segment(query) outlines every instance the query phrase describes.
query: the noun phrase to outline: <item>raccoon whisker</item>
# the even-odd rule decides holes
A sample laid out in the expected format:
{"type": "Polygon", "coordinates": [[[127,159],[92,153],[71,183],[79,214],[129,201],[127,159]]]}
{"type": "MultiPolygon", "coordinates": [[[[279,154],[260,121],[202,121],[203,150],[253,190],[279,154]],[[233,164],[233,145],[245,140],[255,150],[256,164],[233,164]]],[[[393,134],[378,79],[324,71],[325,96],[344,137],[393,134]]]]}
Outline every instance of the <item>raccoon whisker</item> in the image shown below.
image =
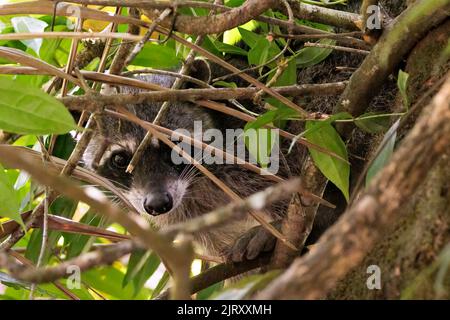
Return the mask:
{"type": "Polygon", "coordinates": [[[183,171],[182,175],[185,174],[183,175],[187,175],[191,172],[196,169],[195,165],[194,164],[190,164],[188,165],[187,165],[183,171]]]}
{"type": "Polygon", "coordinates": [[[189,176],[189,174],[194,170],[192,169],[196,167],[192,165],[190,165],[186,167],[180,175],[179,179],[182,180],[189,176]]]}
{"type": "Polygon", "coordinates": [[[183,199],[194,200],[204,200],[204,198],[200,197],[189,197],[183,196],[183,199]]]}
{"type": "MultiPolygon", "coordinates": [[[[190,173],[194,171],[195,172],[197,168],[195,165],[191,164],[190,164],[184,169],[187,169],[185,175],[179,178],[184,178],[184,177],[189,175],[190,173]]],[[[197,159],[200,154],[203,156],[200,159],[196,160],[200,162],[204,159],[205,154],[204,153],[202,154],[202,151],[203,150],[200,150],[194,155],[193,159],[197,159]]]]}
{"type": "Polygon", "coordinates": [[[194,179],[199,175],[199,171],[197,170],[192,170],[191,172],[183,177],[180,177],[180,181],[181,181],[187,184],[187,185],[191,185],[194,179]]]}
{"type": "Polygon", "coordinates": [[[193,168],[193,164],[189,164],[185,166],[180,174],[181,177],[183,175],[191,169],[192,166],[193,168]]]}
{"type": "Polygon", "coordinates": [[[186,179],[192,170],[193,169],[189,166],[185,168],[182,172],[179,177],[179,179],[183,181],[184,180],[186,179]]]}
{"type": "Polygon", "coordinates": [[[198,177],[201,173],[199,170],[192,170],[189,174],[185,176],[183,180],[189,182],[189,184],[191,183],[194,178],[198,177]]]}
{"type": "Polygon", "coordinates": [[[187,189],[195,183],[199,181],[200,177],[199,179],[200,172],[198,171],[197,171],[193,173],[188,177],[186,177],[181,180],[180,181],[186,185],[187,185],[187,189]]]}
{"type": "Polygon", "coordinates": [[[119,182],[114,180],[110,180],[115,186],[120,188],[126,191],[129,191],[130,189],[130,187],[123,184],[119,182]]]}

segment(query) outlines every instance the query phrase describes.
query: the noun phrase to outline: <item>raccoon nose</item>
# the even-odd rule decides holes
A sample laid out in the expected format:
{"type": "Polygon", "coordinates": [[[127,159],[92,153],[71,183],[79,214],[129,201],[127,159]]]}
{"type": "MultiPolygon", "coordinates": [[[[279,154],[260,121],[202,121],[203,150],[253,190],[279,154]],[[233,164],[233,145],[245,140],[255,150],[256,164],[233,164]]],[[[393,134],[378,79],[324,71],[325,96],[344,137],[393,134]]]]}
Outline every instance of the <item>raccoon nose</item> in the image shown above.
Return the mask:
{"type": "Polygon", "coordinates": [[[171,210],[173,206],[173,200],[171,195],[167,192],[158,192],[160,193],[155,193],[148,197],[144,200],[144,209],[151,215],[157,215],[165,213],[171,210]]]}

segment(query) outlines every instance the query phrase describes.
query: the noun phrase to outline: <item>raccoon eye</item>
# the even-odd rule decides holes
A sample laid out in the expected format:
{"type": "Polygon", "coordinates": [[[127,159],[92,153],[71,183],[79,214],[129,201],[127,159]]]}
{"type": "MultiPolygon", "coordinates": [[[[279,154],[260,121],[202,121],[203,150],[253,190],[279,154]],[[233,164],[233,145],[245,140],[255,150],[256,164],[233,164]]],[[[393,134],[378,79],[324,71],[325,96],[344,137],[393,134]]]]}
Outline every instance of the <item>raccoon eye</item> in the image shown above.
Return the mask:
{"type": "Polygon", "coordinates": [[[131,154],[125,151],[117,151],[113,153],[110,159],[110,162],[113,167],[120,169],[125,169],[128,165],[131,159],[131,154]]]}

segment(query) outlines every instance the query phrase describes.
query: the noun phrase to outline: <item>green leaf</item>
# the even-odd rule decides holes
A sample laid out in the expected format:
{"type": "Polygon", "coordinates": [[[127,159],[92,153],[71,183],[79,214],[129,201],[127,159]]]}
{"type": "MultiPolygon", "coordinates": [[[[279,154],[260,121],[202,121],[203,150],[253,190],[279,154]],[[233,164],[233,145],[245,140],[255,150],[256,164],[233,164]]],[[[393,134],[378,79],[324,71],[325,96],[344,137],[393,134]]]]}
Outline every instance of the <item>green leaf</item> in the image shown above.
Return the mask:
{"type": "Polygon", "coordinates": [[[383,149],[377,151],[378,156],[374,159],[372,163],[367,172],[366,179],[366,186],[368,186],[373,178],[378,172],[382,170],[384,166],[388,163],[394,151],[395,144],[397,135],[397,130],[400,123],[400,119],[393,124],[386,134],[382,142],[381,141],[381,146],[384,146],[383,149]]]}
{"type": "Polygon", "coordinates": [[[14,189],[13,185],[5,172],[4,168],[0,165],[0,216],[9,218],[17,222],[25,229],[23,221],[20,215],[20,200],[17,195],[14,189]]]}
{"type": "Polygon", "coordinates": [[[240,27],[238,27],[238,29],[242,37],[242,40],[251,48],[255,47],[259,40],[261,39],[265,39],[265,37],[257,34],[253,32],[240,27]]]}
{"type": "Polygon", "coordinates": [[[244,130],[253,129],[257,129],[261,128],[266,125],[272,123],[276,121],[285,120],[295,118],[299,114],[294,110],[287,107],[281,107],[281,108],[270,110],[263,114],[257,117],[258,118],[254,121],[247,123],[244,130]]]}
{"type": "MultiPolygon", "coordinates": [[[[29,283],[17,280],[5,273],[0,272],[0,282],[9,288],[5,292],[9,297],[10,299],[21,300],[26,300],[29,294],[29,289],[31,288],[31,284],[29,283]],[[15,291],[11,292],[10,290],[15,291]]],[[[57,298],[54,294],[46,289],[42,288],[43,286],[41,285],[36,287],[36,294],[48,297],[57,298]]],[[[0,295],[0,299],[2,299],[4,295],[0,295]]],[[[46,285],[47,288],[53,285],[46,285]]]]}
{"type": "Polygon", "coordinates": [[[267,39],[263,38],[259,40],[258,40],[257,44],[249,51],[248,56],[248,62],[251,64],[255,65],[259,65],[263,64],[268,60],[269,54],[270,43],[267,39]]]}
{"type": "Polygon", "coordinates": [[[335,114],[324,120],[320,121],[316,121],[315,125],[312,127],[297,135],[293,140],[290,147],[289,152],[291,151],[292,147],[296,144],[298,139],[305,136],[307,133],[312,134],[317,131],[318,131],[323,127],[321,126],[329,125],[338,120],[350,119],[354,118],[347,112],[341,112],[336,114],[335,114]]]}
{"type": "Polygon", "coordinates": [[[365,131],[369,133],[378,133],[386,131],[388,129],[390,121],[390,114],[378,114],[373,112],[369,112],[360,116],[355,119],[355,124],[360,128],[365,131]]]}
{"type": "Polygon", "coordinates": [[[214,43],[216,41],[213,37],[208,35],[208,36],[205,37],[203,43],[202,42],[202,47],[211,53],[217,56],[221,57],[223,56],[221,52],[217,49],[214,43]]]}
{"type": "MultiPolygon", "coordinates": [[[[71,218],[75,212],[77,206],[77,202],[71,199],[64,197],[59,197],[49,206],[49,212],[54,215],[56,215],[67,218],[71,218]]],[[[25,255],[26,257],[35,263],[37,262],[39,256],[42,240],[42,229],[36,229],[32,231],[27,247],[25,255]]],[[[55,248],[61,236],[61,232],[55,231],[49,231],[45,254],[43,260],[44,266],[48,262],[52,254],[53,249],[55,248]]]]}
{"type": "Polygon", "coordinates": [[[225,3],[226,6],[231,7],[238,7],[242,5],[246,0],[226,0],[225,3]]]}
{"type": "Polygon", "coordinates": [[[407,91],[407,87],[409,76],[409,74],[401,70],[399,70],[397,85],[399,89],[403,101],[404,107],[408,110],[410,104],[407,91]]]}
{"type": "MultiPolygon", "coordinates": [[[[14,33],[14,29],[12,26],[8,25],[9,26],[3,25],[2,25],[0,21],[0,34],[5,34],[14,33]]],[[[0,43],[1,46],[10,46],[10,44],[12,44],[14,40],[1,40],[0,43]]]]}
{"type": "MultiPolygon", "coordinates": [[[[261,65],[272,59],[274,57],[280,52],[280,50],[277,45],[273,42],[269,42],[265,37],[261,37],[257,42],[250,50],[248,53],[248,60],[249,64],[256,65],[261,65]]],[[[276,62],[271,62],[273,63],[267,64],[271,67],[276,67],[276,62]]]]}
{"type": "Polygon", "coordinates": [[[31,149],[37,142],[37,137],[34,135],[25,135],[18,138],[18,139],[14,141],[13,145],[16,146],[30,147],[31,149]]]}
{"type": "Polygon", "coordinates": [[[151,297],[151,299],[153,299],[161,293],[161,292],[166,286],[170,278],[170,276],[168,272],[166,270],[163,275],[159,281],[157,285],[153,291],[151,297]]]}
{"type": "Polygon", "coordinates": [[[215,284],[214,284],[207,288],[202,290],[197,293],[196,298],[198,300],[205,300],[212,296],[215,292],[217,292],[222,289],[223,289],[224,283],[223,281],[222,281],[215,284]]]}
{"type": "MultiPolygon", "coordinates": [[[[314,162],[321,172],[333,183],[339,188],[347,200],[349,200],[349,183],[350,167],[348,163],[312,148],[308,148],[314,162]]],[[[305,134],[306,139],[310,142],[321,147],[333,152],[348,161],[347,149],[341,138],[335,129],[330,123],[322,124],[316,121],[307,121],[306,125],[306,129],[310,131],[305,134]],[[317,126],[321,125],[320,130],[312,130],[317,126]]]]}
{"type": "MultiPolygon", "coordinates": [[[[288,61],[288,65],[281,75],[277,80],[273,86],[275,87],[282,86],[286,86],[293,85],[297,83],[297,69],[296,64],[294,60],[288,61]]],[[[272,78],[273,76],[269,77],[272,78]]]]}
{"type": "Polygon", "coordinates": [[[137,250],[131,254],[128,264],[127,271],[125,275],[121,286],[125,287],[132,280],[134,287],[134,294],[137,295],[144,286],[145,283],[156,270],[160,264],[160,260],[156,254],[148,251],[142,250],[137,250]]]}
{"type": "Polygon", "coordinates": [[[177,57],[176,52],[174,49],[167,46],[160,45],[152,43],[147,43],[140,52],[131,63],[133,65],[154,68],[159,68],[166,69],[173,68],[177,67],[180,63],[181,59],[177,57]]]}
{"type": "MultiPolygon", "coordinates": [[[[319,63],[326,59],[332,52],[334,50],[325,48],[311,47],[306,47],[299,50],[296,54],[296,59],[297,67],[302,68],[310,67],[319,63]]],[[[318,43],[333,45],[336,43],[334,40],[326,39],[322,39],[318,43]]]]}
{"type": "MultiPolygon", "coordinates": [[[[277,80],[274,85],[274,87],[281,86],[286,86],[296,84],[297,80],[297,72],[296,74],[297,69],[295,61],[290,60],[287,67],[281,75],[277,80]]],[[[271,97],[268,97],[263,100],[269,104],[276,107],[278,109],[292,109],[285,104],[276,99],[271,97]]],[[[274,74],[273,72],[269,78],[270,80],[274,74]]],[[[287,99],[292,100],[292,97],[287,99]]],[[[298,116],[298,115],[295,111],[295,115],[298,116]]],[[[282,119],[277,119],[280,120],[282,119]]]]}
{"type": "MultiPolygon", "coordinates": [[[[38,55],[30,48],[27,49],[26,52],[41,59],[42,60],[56,66],[60,66],[54,58],[57,51],[62,41],[61,39],[43,39],[40,50],[40,54],[38,55]]],[[[51,77],[47,75],[17,75],[14,79],[26,85],[30,85],[36,88],[39,88],[51,77]]],[[[61,31],[56,29],[53,31],[61,31]]],[[[67,57],[64,63],[66,63],[67,57]]]]}
{"type": "Polygon", "coordinates": [[[274,270],[264,274],[252,275],[246,277],[234,284],[225,288],[225,290],[213,296],[214,300],[240,300],[249,298],[255,292],[262,289],[268,285],[274,278],[280,274],[281,270],[274,270]]]}
{"type": "Polygon", "coordinates": [[[134,296],[137,296],[140,292],[149,278],[152,276],[159,266],[161,262],[159,258],[156,254],[152,253],[148,259],[146,261],[144,265],[138,274],[137,273],[133,280],[134,290],[134,296]]]}
{"type": "MultiPolygon", "coordinates": [[[[74,138],[69,134],[65,134],[63,135],[58,135],[58,136],[54,145],[53,151],[53,155],[61,159],[67,160],[70,156],[76,144],[76,142],[74,138]]],[[[50,143],[51,137],[50,139],[50,135],[46,142],[47,144],[50,143]]]]}
{"type": "MultiPolygon", "coordinates": [[[[50,283],[48,284],[43,284],[39,285],[39,289],[45,294],[41,295],[45,298],[53,296],[55,297],[54,299],[70,300],[60,289],[56,288],[54,284],[50,283]]],[[[59,281],[59,283],[63,286],[69,291],[76,295],[76,296],[82,300],[94,300],[94,297],[89,293],[88,289],[81,286],[79,289],[75,288],[68,289],[66,283],[67,283],[64,279],[59,281]]]]}
{"type": "Polygon", "coordinates": [[[237,88],[237,86],[235,82],[218,81],[217,81],[212,85],[217,86],[228,88],[233,88],[233,89],[237,88]]]}
{"type": "Polygon", "coordinates": [[[238,55],[247,56],[247,51],[239,47],[220,42],[221,41],[214,40],[213,44],[220,52],[225,53],[234,54],[238,55]]]}
{"type": "Polygon", "coordinates": [[[1,283],[9,287],[13,288],[17,290],[20,288],[28,288],[30,284],[16,279],[9,275],[5,273],[0,271],[0,283],[1,283]]]}
{"type": "Polygon", "coordinates": [[[125,287],[141,269],[146,260],[148,259],[151,253],[150,251],[141,250],[137,250],[133,252],[132,252],[129,259],[127,267],[127,270],[122,282],[122,287],[125,287]]]}
{"type": "MultiPolygon", "coordinates": [[[[124,289],[121,285],[123,278],[124,274],[119,270],[112,266],[107,267],[101,267],[90,270],[82,273],[82,280],[95,289],[99,290],[105,295],[111,299],[126,300],[132,299],[134,296],[134,291],[132,286],[126,286],[124,289]]],[[[149,292],[142,291],[135,299],[147,299],[149,292]]]]}
{"type": "Polygon", "coordinates": [[[241,32],[240,32],[239,28],[251,31],[251,30],[255,30],[260,24],[257,22],[253,20],[250,21],[236,28],[230,29],[231,30],[226,30],[223,35],[223,43],[233,45],[239,42],[242,38],[241,32]]]}
{"type": "Polygon", "coordinates": [[[43,16],[39,16],[39,20],[40,20],[46,23],[50,26],[53,22],[54,24],[53,30],[56,31],[62,31],[57,28],[64,27],[68,31],[67,24],[70,20],[66,17],[56,16],[56,17],[52,15],[41,15],[43,16]]]}
{"type": "MultiPolygon", "coordinates": [[[[65,65],[67,61],[70,50],[71,44],[71,39],[65,38],[66,39],[61,39],[61,40],[60,44],[53,57],[57,64],[57,65],[61,67],[65,65]]],[[[92,69],[89,71],[98,70],[96,69],[92,69]]],[[[90,66],[91,64],[92,63],[96,63],[91,61],[90,66]]],[[[88,69],[84,68],[87,70],[90,70],[88,69]]],[[[81,45],[80,48],[81,50],[81,45]]]]}
{"type": "MultiPolygon", "coordinates": [[[[78,256],[80,253],[85,252],[89,250],[96,238],[90,236],[78,234],[64,234],[65,242],[67,246],[67,253],[66,255],[68,259],[78,256]]],[[[104,225],[103,220],[100,216],[96,215],[93,211],[89,210],[82,218],[80,222],[91,226],[100,227],[104,225]]]]}
{"type": "Polygon", "coordinates": [[[256,160],[259,165],[263,168],[267,168],[270,162],[270,156],[277,140],[273,136],[273,131],[269,128],[260,128],[256,129],[247,127],[245,129],[245,135],[244,139],[247,149],[250,153],[256,160]]]}
{"type": "MultiPolygon", "coordinates": [[[[29,17],[14,17],[10,19],[16,33],[32,33],[43,32],[48,25],[47,23],[41,20],[35,18],[29,17]]],[[[30,48],[38,55],[42,44],[43,40],[38,38],[39,39],[21,40],[21,42],[30,48]]]]}
{"type": "Polygon", "coordinates": [[[0,76],[0,90],[2,97],[0,101],[0,129],[10,132],[21,134],[34,134],[38,135],[53,134],[61,134],[66,133],[76,128],[76,125],[71,115],[64,105],[53,97],[36,88],[22,84],[19,85],[17,82],[0,76]]]}

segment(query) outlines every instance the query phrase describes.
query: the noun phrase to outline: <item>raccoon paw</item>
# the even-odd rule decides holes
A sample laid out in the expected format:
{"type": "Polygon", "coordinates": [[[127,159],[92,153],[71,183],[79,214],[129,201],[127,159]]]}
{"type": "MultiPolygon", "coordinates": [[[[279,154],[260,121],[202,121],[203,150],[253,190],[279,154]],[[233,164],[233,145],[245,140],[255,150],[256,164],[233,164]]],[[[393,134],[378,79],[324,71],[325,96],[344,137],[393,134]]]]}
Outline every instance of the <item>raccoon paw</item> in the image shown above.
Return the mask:
{"type": "MultiPolygon", "coordinates": [[[[271,233],[261,226],[257,226],[250,229],[239,237],[234,244],[229,253],[227,257],[229,261],[236,262],[240,262],[246,260],[252,260],[259,256],[261,253],[266,252],[272,251],[275,247],[276,239],[271,233]]],[[[279,226],[279,222],[273,223],[275,227],[279,226]]]]}

